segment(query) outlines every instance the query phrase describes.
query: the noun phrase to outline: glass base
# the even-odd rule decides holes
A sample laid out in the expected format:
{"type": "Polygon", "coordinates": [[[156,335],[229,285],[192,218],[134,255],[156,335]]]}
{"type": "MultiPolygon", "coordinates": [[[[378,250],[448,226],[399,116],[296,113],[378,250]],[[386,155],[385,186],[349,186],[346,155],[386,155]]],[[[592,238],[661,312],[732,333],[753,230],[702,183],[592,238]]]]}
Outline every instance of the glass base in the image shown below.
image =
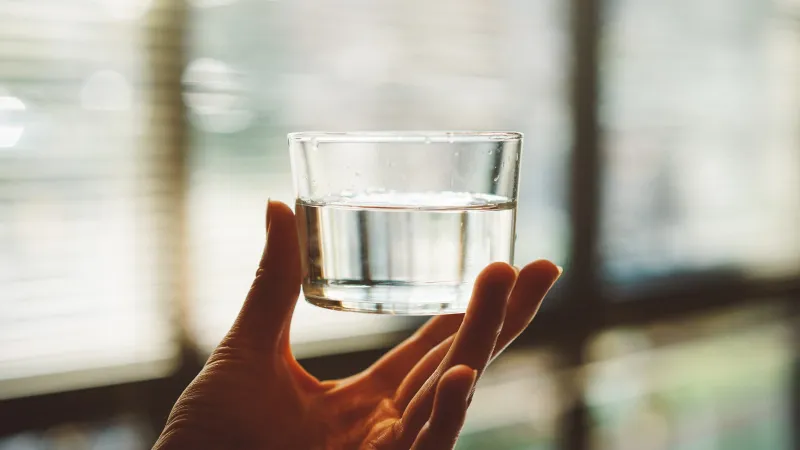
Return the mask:
{"type": "Polygon", "coordinates": [[[374,314],[417,316],[426,316],[465,313],[466,309],[466,305],[446,303],[382,303],[334,300],[320,297],[305,296],[306,301],[315,306],[332,310],[363,313],[374,314]]]}
{"type": "Polygon", "coordinates": [[[334,310],[375,314],[428,316],[465,313],[473,287],[467,284],[457,285],[387,285],[322,285],[306,284],[304,288],[304,294],[307,302],[315,306],[334,310]]]}

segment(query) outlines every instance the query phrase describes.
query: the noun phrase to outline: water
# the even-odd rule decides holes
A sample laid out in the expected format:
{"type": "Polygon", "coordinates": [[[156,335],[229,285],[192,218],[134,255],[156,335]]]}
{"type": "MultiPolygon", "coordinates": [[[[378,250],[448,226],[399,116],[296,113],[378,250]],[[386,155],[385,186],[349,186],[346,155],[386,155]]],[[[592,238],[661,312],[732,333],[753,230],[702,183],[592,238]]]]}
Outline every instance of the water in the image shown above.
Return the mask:
{"type": "Polygon", "coordinates": [[[307,274],[303,284],[304,293],[308,301],[319,306],[333,309],[390,314],[440,314],[462,312],[466,309],[476,275],[492,261],[512,262],[516,204],[505,197],[452,192],[420,193],[376,192],[349,192],[315,201],[297,200],[297,208],[307,274]]]}

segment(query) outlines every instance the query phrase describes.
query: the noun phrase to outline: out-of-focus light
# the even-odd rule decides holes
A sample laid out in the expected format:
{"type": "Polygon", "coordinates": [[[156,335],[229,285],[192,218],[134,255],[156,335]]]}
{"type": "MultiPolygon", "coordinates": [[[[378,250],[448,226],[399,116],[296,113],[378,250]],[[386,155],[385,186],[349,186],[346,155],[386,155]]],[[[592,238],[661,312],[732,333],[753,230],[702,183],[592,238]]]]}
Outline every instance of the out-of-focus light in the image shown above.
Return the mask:
{"type": "Polygon", "coordinates": [[[84,84],[81,90],[81,103],[83,108],[90,110],[113,111],[121,111],[130,109],[132,102],[132,87],[126,78],[117,72],[109,70],[97,71],[89,77],[84,84]]]}
{"type": "Polygon", "coordinates": [[[182,81],[185,89],[184,98],[186,105],[198,114],[216,114],[231,108],[236,102],[236,95],[240,88],[236,80],[236,74],[228,65],[221,61],[208,58],[200,58],[191,62],[184,72],[182,81]]]}
{"type": "Polygon", "coordinates": [[[248,103],[243,81],[244,75],[221,61],[209,58],[199,58],[190,63],[183,74],[184,96],[184,101],[193,114],[192,120],[197,126],[206,131],[221,133],[232,133],[240,131],[248,127],[253,122],[254,114],[248,103]]]}
{"type": "Polygon", "coordinates": [[[25,129],[20,117],[26,110],[25,104],[17,97],[0,95],[0,148],[10,148],[15,146],[19,141],[25,129]]]}
{"type": "Polygon", "coordinates": [[[217,133],[235,133],[247,129],[251,124],[253,120],[253,115],[250,111],[240,110],[232,111],[223,115],[211,116],[200,116],[191,118],[192,122],[197,126],[205,131],[217,133]]]}
{"type": "Polygon", "coordinates": [[[388,39],[373,39],[350,47],[336,54],[331,60],[334,73],[343,79],[365,83],[374,83],[388,77],[391,69],[391,61],[395,59],[398,52],[394,43],[388,39]]]}
{"type": "Polygon", "coordinates": [[[94,0],[103,6],[107,14],[112,18],[116,20],[133,20],[141,18],[148,10],[153,0],[94,0]]]}
{"type": "Polygon", "coordinates": [[[239,0],[190,0],[191,6],[199,8],[209,8],[213,7],[224,6],[232,4],[239,0]]]}

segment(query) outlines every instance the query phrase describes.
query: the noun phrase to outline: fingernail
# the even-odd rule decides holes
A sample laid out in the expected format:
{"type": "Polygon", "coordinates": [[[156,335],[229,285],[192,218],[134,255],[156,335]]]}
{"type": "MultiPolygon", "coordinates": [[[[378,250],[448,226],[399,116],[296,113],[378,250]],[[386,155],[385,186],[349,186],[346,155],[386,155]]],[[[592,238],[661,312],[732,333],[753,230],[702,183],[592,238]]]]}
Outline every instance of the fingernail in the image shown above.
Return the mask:
{"type": "Polygon", "coordinates": [[[266,224],[267,232],[269,231],[270,221],[271,197],[270,199],[268,196],[267,205],[266,220],[266,224]]]}
{"type": "Polygon", "coordinates": [[[564,270],[562,266],[557,265],[556,267],[557,267],[559,277],[562,274],[564,270]]]}
{"type": "Polygon", "coordinates": [[[477,379],[478,371],[473,369],[472,371],[470,384],[471,388],[466,392],[466,398],[464,399],[467,406],[471,404],[474,395],[477,379]]]}

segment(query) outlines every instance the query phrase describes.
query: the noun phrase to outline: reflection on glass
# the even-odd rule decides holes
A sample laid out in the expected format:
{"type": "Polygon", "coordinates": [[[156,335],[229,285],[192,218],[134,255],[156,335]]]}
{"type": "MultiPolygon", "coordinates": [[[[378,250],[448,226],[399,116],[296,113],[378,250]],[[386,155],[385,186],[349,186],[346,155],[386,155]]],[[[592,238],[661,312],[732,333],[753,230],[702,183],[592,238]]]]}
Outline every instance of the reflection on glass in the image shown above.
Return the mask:
{"type": "Polygon", "coordinates": [[[608,3],[603,44],[601,119],[604,127],[605,168],[603,197],[602,252],[607,278],[622,282],[699,270],[710,270],[755,276],[784,276],[800,269],[800,234],[797,230],[800,208],[800,87],[800,24],[793,18],[785,1],[739,0],[682,0],[669,2],[616,0],[608,3]]]}
{"type": "Polygon", "coordinates": [[[791,389],[795,347],[792,340],[791,322],[785,321],[780,311],[762,310],[746,310],[698,321],[660,324],[646,328],[609,331],[599,336],[590,347],[590,357],[596,361],[585,368],[587,383],[587,399],[592,417],[592,448],[613,450],[642,449],[748,450],[755,449],[788,450],[792,447],[791,389]]]}
{"type": "MultiPolygon", "coordinates": [[[[519,0],[421,1],[362,2],[353,0],[233,1],[197,0],[190,3],[189,62],[184,75],[185,98],[192,124],[190,207],[193,277],[199,284],[192,322],[197,338],[210,345],[217,342],[231,322],[250,283],[263,241],[263,213],[266,197],[294,203],[285,133],[303,130],[346,131],[392,129],[517,130],[526,134],[522,161],[515,258],[519,263],[546,256],[563,263],[568,243],[563,184],[569,129],[566,95],[565,4],[555,0],[523,1],[519,0]],[[251,120],[244,127],[231,118],[246,110],[251,120]]],[[[357,331],[393,330],[407,325],[402,320],[342,315],[314,309],[301,302],[298,306],[293,339],[308,342],[357,331]]]]}
{"type": "Polygon", "coordinates": [[[557,363],[550,353],[529,351],[511,351],[494,362],[482,377],[470,407],[465,425],[457,445],[457,450],[511,450],[522,449],[543,450],[556,448],[558,428],[558,422],[566,406],[561,383],[565,377],[557,372],[557,363]]]}

